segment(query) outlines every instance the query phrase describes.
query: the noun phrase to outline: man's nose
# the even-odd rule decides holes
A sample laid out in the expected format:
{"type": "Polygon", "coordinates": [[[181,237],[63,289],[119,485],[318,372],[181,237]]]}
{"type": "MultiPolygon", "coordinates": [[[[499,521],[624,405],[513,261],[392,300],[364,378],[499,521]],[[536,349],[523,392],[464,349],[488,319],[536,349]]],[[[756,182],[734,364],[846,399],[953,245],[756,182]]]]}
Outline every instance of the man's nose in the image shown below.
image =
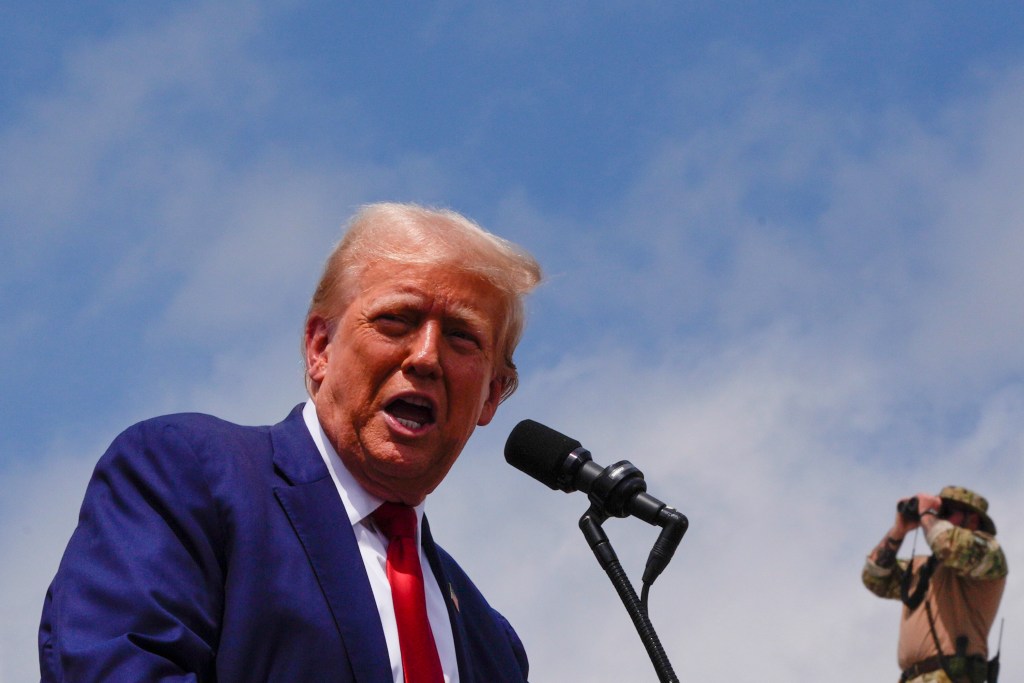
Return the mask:
{"type": "Polygon", "coordinates": [[[409,351],[403,365],[403,370],[421,376],[439,376],[441,372],[440,355],[440,347],[442,334],[439,323],[432,321],[428,321],[418,328],[411,337],[409,351]]]}

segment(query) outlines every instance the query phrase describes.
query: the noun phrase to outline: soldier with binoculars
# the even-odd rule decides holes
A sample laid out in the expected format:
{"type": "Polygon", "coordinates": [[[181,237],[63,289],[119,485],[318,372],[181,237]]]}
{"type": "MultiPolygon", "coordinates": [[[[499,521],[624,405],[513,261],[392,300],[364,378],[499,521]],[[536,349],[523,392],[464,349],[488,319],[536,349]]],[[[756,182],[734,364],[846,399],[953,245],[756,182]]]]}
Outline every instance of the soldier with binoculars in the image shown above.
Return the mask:
{"type": "Polygon", "coordinates": [[[862,575],[865,586],[879,597],[903,600],[898,652],[902,683],[994,683],[998,676],[998,656],[988,661],[988,635],[995,618],[1006,582],[1007,566],[1004,552],[995,538],[996,528],[988,513],[988,503],[985,498],[963,487],[946,486],[937,496],[925,493],[899,501],[894,524],[868,557],[862,575]],[[932,554],[897,560],[897,553],[907,533],[919,527],[923,530],[932,554]]]}

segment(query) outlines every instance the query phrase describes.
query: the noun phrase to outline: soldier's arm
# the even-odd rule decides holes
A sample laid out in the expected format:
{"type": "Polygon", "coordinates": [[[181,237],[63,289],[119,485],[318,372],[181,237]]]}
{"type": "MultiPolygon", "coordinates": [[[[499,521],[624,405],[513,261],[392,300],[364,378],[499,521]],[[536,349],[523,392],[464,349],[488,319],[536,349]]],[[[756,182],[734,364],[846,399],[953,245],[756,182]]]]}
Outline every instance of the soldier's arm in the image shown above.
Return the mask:
{"type": "Polygon", "coordinates": [[[940,519],[925,519],[923,523],[926,533],[926,538],[935,556],[943,563],[961,575],[975,580],[991,580],[1001,578],[1007,575],[1008,569],[1005,555],[999,543],[992,535],[959,527],[946,520],[940,519]]]}
{"type": "MultiPolygon", "coordinates": [[[[909,562],[905,560],[897,560],[896,555],[907,533],[918,527],[920,523],[919,518],[912,518],[897,511],[891,528],[867,558],[862,573],[862,581],[871,592],[883,598],[899,599],[901,582],[909,562]]],[[[922,496],[927,504],[929,494],[918,494],[919,502],[922,496]]],[[[900,503],[910,502],[910,498],[903,498],[900,503]]]]}
{"type": "Polygon", "coordinates": [[[896,524],[886,535],[872,551],[867,558],[862,573],[862,580],[864,584],[872,593],[884,598],[896,599],[900,597],[900,584],[908,562],[897,560],[896,555],[903,541],[905,530],[896,524]]]}

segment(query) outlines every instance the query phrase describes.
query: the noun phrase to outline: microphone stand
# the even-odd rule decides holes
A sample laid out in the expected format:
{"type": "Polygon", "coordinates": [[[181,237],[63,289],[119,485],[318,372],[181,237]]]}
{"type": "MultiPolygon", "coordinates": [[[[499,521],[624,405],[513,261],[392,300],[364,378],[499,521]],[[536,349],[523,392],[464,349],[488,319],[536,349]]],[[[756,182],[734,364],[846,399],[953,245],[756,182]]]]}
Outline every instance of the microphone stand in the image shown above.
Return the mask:
{"type": "Polygon", "coordinates": [[[641,601],[622,567],[602,525],[610,516],[625,517],[631,512],[636,513],[634,502],[646,489],[642,474],[628,462],[623,461],[604,470],[589,492],[591,506],[579,521],[580,528],[601,566],[607,574],[626,609],[656,670],[660,683],[679,683],[648,615],[646,603],[647,589],[665,567],[688,526],[685,516],[644,494],[649,507],[638,515],[647,522],[664,527],[653,549],[644,574],[644,600],[641,601]]]}

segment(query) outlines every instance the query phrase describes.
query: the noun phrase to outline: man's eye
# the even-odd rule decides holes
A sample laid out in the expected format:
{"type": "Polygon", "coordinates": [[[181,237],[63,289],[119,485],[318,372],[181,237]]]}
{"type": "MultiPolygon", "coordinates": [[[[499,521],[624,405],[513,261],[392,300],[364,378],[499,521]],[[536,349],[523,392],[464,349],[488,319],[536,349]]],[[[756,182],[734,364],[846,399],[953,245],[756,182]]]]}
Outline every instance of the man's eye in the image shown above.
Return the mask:
{"type": "Polygon", "coordinates": [[[477,335],[469,331],[456,329],[449,332],[449,336],[461,343],[463,343],[477,347],[479,347],[480,343],[477,335]]]}
{"type": "Polygon", "coordinates": [[[394,314],[382,314],[375,317],[373,321],[378,330],[385,334],[400,334],[409,328],[409,323],[407,319],[400,315],[394,314]]]}

